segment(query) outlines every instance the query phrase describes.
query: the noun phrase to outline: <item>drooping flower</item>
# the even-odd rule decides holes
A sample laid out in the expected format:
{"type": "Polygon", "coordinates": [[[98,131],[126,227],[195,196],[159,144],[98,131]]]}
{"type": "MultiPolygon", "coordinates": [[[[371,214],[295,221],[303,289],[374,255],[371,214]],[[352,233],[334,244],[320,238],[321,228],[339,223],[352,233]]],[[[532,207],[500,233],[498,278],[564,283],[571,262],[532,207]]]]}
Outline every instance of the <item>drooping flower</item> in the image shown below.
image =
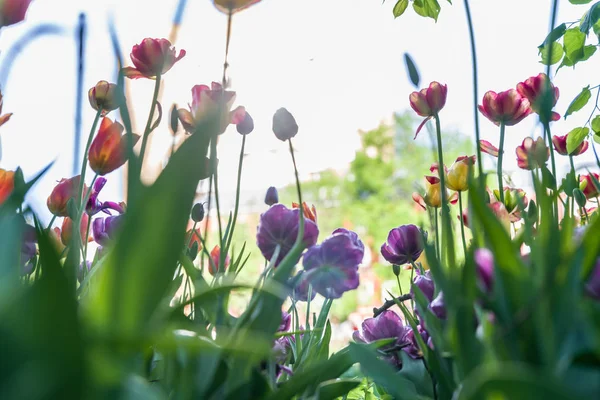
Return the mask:
{"type": "MultiPolygon", "coordinates": [[[[263,256],[270,261],[279,245],[280,249],[279,255],[274,264],[278,265],[291,249],[295,243],[299,227],[299,210],[295,209],[289,209],[281,204],[275,204],[268,209],[265,213],[261,214],[260,221],[257,230],[257,244],[263,256]]],[[[305,219],[303,242],[307,248],[313,246],[317,241],[319,231],[317,226],[311,219],[305,219]]]]}
{"type": "Polygon", "coordinates": [[[597,197],[600,195],[600,187],[596,185],[600,182],[600,175],[596,173],[591,172],[590,174],[580,176],[580,189],[584,194],[586,199],[589,199],[597,197]],[[596,182],[594,184],[594,177],[596,182]]]}
{"type": "Polygon", "coordinates": [[[475,156],[467,157],[469,156],[460,156],[456,160],[446,173],[447,175],[446,184],[449,189],[455,191],[460,192],[468,190],[469,184],[468,183],[469,176],[469,172],[471,168],[474,164],[476,159],[475,156]]]}
{"type": "MultiPolygon", "coordinates": [[[[217,276],[220,261],[221,253],[220,247],[217,245],[211,250],[210,255],[211,259],[208,264],[208,269],[209,273],[213,276],[217,276]]],[[[229,255],[226,255],[224,260],[223,271],[225,271],[229,265],[230,261],[229,255]]]]}
{"type": "Polygon", "coordinates": [[[526,137],[523,141],[521,145],[516,148],[517,163],[520,168],[527,170],[532,170],[540,167],[546,163],[550,156],[550,150],[542,137],[538,137],[535,141],[530,137],[526,137]]]}
{"type": "Polygon", "coordinates": [[[5,0],[0,3],[0,27],[7,26],[15,24],[24,20],[26,13],[31,2],[31,0],[5,0]]]}
{"type": "MultiPolygon", "coordinates": [[[[510,222],[517,222],[522,218],[521,213],[519,207],[519,198],[524,207],[528,205],[528,199],[524,190],[523,189],[513,188],[507,186],[503,188],[504,196],[504,204],[506,209],[509,214],[510,222]]],[[[496,201],[500,202],[500,194],[498,189],[494,189],[492,193],[494,202],[496,201]]]]}
{"type": "Polygon", "coordinates": [[[295,119],[293,115],[285,108],[279,108],[275,113],[273,117],[273,123],[272,128],[275,135],[279,140],[284,141],[288,140],[295,136],[298,132],[299,128],[295,119]]]}
{"type": "Polygon", "coordinates": [[[381,253],[386,260],[392,264],[401,265],[413,262],[417,260],[423,251],[424,247],[423,234],[417,226],[410,224],[400,226],[391,230],[388,235],[387,241],[381,246],[381,253]]]}
{"type": "Polygon", "coordinates": [[[494,271],[494,255],[489,249],[485,248],[480,248],[475,250],[474,255],[475,266],[479,284],[485,292],[490,293],[492,289],[493,285],[494,271]]]}
{"type": "MultiPolygon", "coordinates": [[[[428,300],[430,302],[432,301],[434,296],[435,290],[435,284],[431,276],[430,271],[425,271],[425,273],[421,273],[419,269],[416,269],[416,275],[413,280],[413,285],[418,287],[428,300]]],[[[410,293],[413,294],[413,289],[411,285],[410,293]]]]}
{"type": "Polygon", "coordinates": [[[192,208],[191,214],[191,219],[196,223],[200,222],[204,219],[205,213],[204,207],[203,203],[196,203],[192,208]]]}
{"type": "MultiPolygon", "coordinates": [[[[308,206],[306,202],[302,202],[302,210],[305,217],[306,218],[316,223],[317,223],[317,214],[316,209],[314,205],[308,206]]],[[[300,207],[298,203],[294,202],[292,202],[292,208],[295,209],[299,209],[300,207]]]]}
{"type": "Polygon", "coordinates": [[[14,188],[14,171],[8,171],[0,168],[0,205],[2,205],[10,195],[14,188]]]}
{"type": "Polygon", "coordinates": [[[310,247],[303,256],[303,267],[307,274],[306,276],[315,291],[325,297],[335,299],[341,297],[343,293],[358,288],[359,282],[358,267],[364,256],[364,246],[355,233],[344,229],[335,232],[320,244],[310,247]]]}
{"type": "MultiPolygon", "coordinates": [[[[47,206],[51,213],[59,217],[64,217],[68,216],[68,203],[70,199],[76,200],[78,193],[81,180],[81,177],[78,175],[74,177],[66,179],[64,178],[60,180],[51,193],[47,200],[47,206]]],[[[87,188],[84,183],[84,195],[87,191],[87,188]]]]}
{"type": "Polygon", "coordinates": [[[101,80],[93,87],[88,90],[88,98],[92,108],[97,111],[101,111],[101,116],[105,116],[109,112],[118,109],[122,103],[121,95],[116,84],[101,80]]]}
{"type": "Polygon", "coordinates": [[[527,99],[523,97],[514,89],[511,89],[498,93],[491,91],[486,92],[483,98],[482,105],[479,105],[479,109],[482,114],[492,122],[498,126],[502,123],[507,126],[511,126],[517,124],[531,113],[530,103],[527,99]]]}
{"type": "Polygon", "coordinates": [[[94,239],[99,245],[104,246],[108,245],[115,237],[115,235],[119,227],[123,217],[123,215],[118,215],[114,216],[110,216],[103,218],[97,218],[93,221],[92,226],[92,230],[94,239]]]}
{"type": "Polygon", "coordinates": [[[214,5],[222,12],[226,14],[230,12],[233,13],[238,12],[247,8],[261,1],[262,0],[213,0],[214,5]]]}
{"type": "Polygon", "coordinates": [[[236,98],[236,92],[225,90],[220,83],[212,82],[211,87],[204,85],[195,85],[192,89],[192,102],[188,110],[182,108],[178,110],[179,119],[186,131],[190,134],[195,133],[197,129],[211,117],[220,116],[220,121],[219,134],[223,133],[230,124],[240,124],[244,119],[246,112],[244,107],[240,106],[233,110],[231,110],[236,98]]]}
{"type": "Polygon", "coordinates": [[[126,67],[122,69],[125,76],[132,79],[145,78],[152,78],[165,73],[169,71],[175,63],[183,58],[186,54],[185,50],[180,50],[179,55],[176,55],[176,50],[167,39],[162,39],[144,38],[141,43],[133,46],[130,56],[135,67],[126,67]]]}
{"type": "Polygon", "coordinates": [[[597,261],[595,266],[589,278],[585,285],[585,290],[588,295],[593,298],[600,301],[600,257],[597,261]]]}
{"type": "Polygon", "coordinates": [[[247,135],[251,133],[254,129],[254,123],[253,119],[250,114],[246,111],[245,114],[244,118],[236,125],[236,130],[242,135],[247,135]]]}
{"type": "Polygon", "coordinates": [[[542,121],[556,121],[560,119],[560,115],[557,113],[552,111],[552,109],[556,104],[559,97],[559,89],[555,87],[545,73],[541,73],[536,76],[528,78],[526,81],[518,83],[517,88],[518,93],[529,101],[532,110],[539,115],[542,121]]]}
{"type": "Polygon", "coordinates": [[[434,81],[430,83],[428,88],[421,89],[420,91],[416,91],[410,94],[409,99],[410,105],[419,116],[426,117],[418,127],[415,135],[415,139],[420,131],[428,120],[437,115],[445,105],[447,96],[447,85],[438,83],[434,81]]]}
{"type": "MultiPolygon", "coordinates": [[[[105,175],[121,167],[127,161],[128,145],[128,139],[126,135],[122,135],[124,128],[119,122],[112,122],[109,118],[103,117],[98,133],[92,143],[88,152],[90,168],[99,175],[105,175]]],[[[137,135],[133,135],[133,143],[135,144],[140,137],[137,135]]]]}
{"type": "MultiPolygon", "coordinates": [[[[555,135],[552,137],[552,141],[554,148],[558,154],[563,155],[569,155],[567,147],[567,143],[568,133],[567,135],[561,136],[555,135]]],[[[589,145],[588,141],[583,141],[570,155],[575,156],[579,155],[583,153],[588,149],[589,145]]]]}
{"type": "Polygon", "coordinates": [[[265,197],[265,204],[269,206],[273,206],[271,205],[276,204],[279,202],[278,192],[276,188],[272,186],[267,189],[267,191],[265,197]]]}
{"type": "MultiPolygon", "coordinates": [[[[435,176],[425,176],[426,183],[425,192],[425,196],[423,196],[417,192],[413,193],[412,198],[417,204],[425,210],[429,207],[438,208],[442,206],[442,200],[441,181],[439,177],[435,176]]],[[[456,192],[451,195],[447,194],[447,201],[451,204],[455,204],[458,200],[458,195],[456,192]]],[[[435,170],[437,172],[437,164],[435,170]]]]}
{"type": "MultiPolygon", "coordinates": [[[[61,240],[64,246],[69,246],[72,239],[74,221],[69,217],[65,217],[62,224],[61,231],[61,240]]],[[[86,238],[87,228],[89,217],[85,212],[82,216],[79,230],[82,243],[88,243],[88,238],[86,238]]]]}
{"type": "Polygon", "coordinates": [[[488,154],[493,156],[494,157],[498,157],[499,153],[499,149],[486,140],[480,140],[479,143],[479,147],[481,151],[488,154]]]}
{"type": "MultiPolygon", "coordinates": [[[[384,339],[395,339],[393,342],[380,348],[381,351],[391,350],[396,347],[408,344],[407,340],[407,336],[411,329],[405,326],[401,319],[394,311],[386,310],[374,318],[368,318],[363,321],[361,325],[361,330],[354,331],[353,336],[354,341],[360,343],[369,343],[384,339]]],[[[388,362],[396,366],[400,366],[400,361],[396,353],[390,353],[385,358],[388,362]]]]}

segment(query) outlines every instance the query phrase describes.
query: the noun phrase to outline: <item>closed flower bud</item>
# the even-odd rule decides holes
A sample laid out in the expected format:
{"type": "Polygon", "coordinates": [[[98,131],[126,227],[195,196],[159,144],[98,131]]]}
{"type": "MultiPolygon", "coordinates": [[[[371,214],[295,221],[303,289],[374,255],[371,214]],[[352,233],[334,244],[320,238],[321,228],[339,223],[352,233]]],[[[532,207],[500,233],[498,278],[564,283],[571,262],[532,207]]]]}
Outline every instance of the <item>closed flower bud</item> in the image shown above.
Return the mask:
{"type": "MultiPolygon", "coordinates": [[[[100,175],[105,175],[121,167],[127,160],[128,149],[127,148],[128,140],[126,136],[122,134],[124,130],[123,126],[117,122],[113,122],[108,118],[103,118],[98,133],[92,143],[89,150],[89,164],[93,171],[100,175]]],[[[133,136],[133,143],[135,144],[139,138],[138,134],[133,136]]]]}
{"type": "Polygon", "coordinates": [[[523,141],[521,145],[516,148],[517,161],[520,168],[527,170],[532,170],[540,167],[546,163],[550,156],[550,150],[542,137],[538,137],[538,139],[534,141],[531,137],[526,137],[523,141]]]}
{"type": "Polygon", "coordinates": [[[600,188],[599,183],[600,179],[600,175],[596,173],[591,173],[587,175],[580,175],[580,189],[584,194],[586,199],[589,199],[600,196],[600,188]]]}
{"type": "Polygon", "coordinates": [[[288,140],[295,136],[298,132],[298,126],[294,117],[288,110],[284,108],[279,108],[276,112],[273,117],[273,131],[275,135],[279,140],[284,141],[288,140]]]}
{"type": "MultiPolygon", "coordinates": [[[[51,213],[59,217],[65,217],[69,215],[68,204],[71,199],[75,200],[78,194],[80,183],[80,175],[67,179],[62,179],[54,188],[47,200],[47,206],[51,213]]],[[[87,190],[86,186],[84,184],[84,195],[87,190]]]]}
{"type": "Polygon", "coordinates": [[[273,206],[271,205],[276,204],[279,202],[278,192],[276,188],[272,186],[270,187],[269,187],[266,193],[265,199],[265,203],[269,206],[273,206]]]}
{"type": "Polygon", "coordinates": [[[447,96],[447,85],[438,83],[434,81],[430,83],[429,87],[412,93],[410,94],[409,99],[410,105],[419,116],[426,117],[418,127],[415,136],[415,138],[428,120],[438,114],[445,105],[447,96]]]}
{"type": "MultiPolygon", "coordinates": [[[[563,136],[554,135],[552,138],[554,148],[558,154],[565,155],[569,155],[567,148],[567,144],[568,134],[563,136]]],[[[574,156],[579,155],[588,150],[589,144],[587,141],[583,141],[570,155],[574,156]]]]}
{"type": "Polygon", "coordinates": [[[31,0],[5,0],[0,2],[0,27],[7,26],[15,24],[24,20],[26,13],[31,2],[31,0]]]}
{"type": "Polygon", "coordinates": [[[489,249],[481,248],[474,251],[474,258],[478,280],[481,287],[485,292],[490,293],[492,289],[493,285],[494,271],[494,255],[489,249]]]}
{"type": "MultiPolygon", "coordinates": [[[[61,240],[64,246],[69,246],[72,239],[73,231],[73,221],[70,217],[65,217],[61,229],[61,240]]],[[[87,241],[86,235],[89,216],[84,213],[81,220],[80,229],[80,234],[82,243],[86,243],[87,241]]]]}
{"type": "Polygon", "coordinates": [[[246,135],[250,133],[254,130],[254,123],[253,119],[250,114],[246,112],[243,120],[236,125],[236,128],[238,132],[242,135],[246,135]]]}
{"type": "Polygon", "coordinates": [[[474,164],[475,160],[475,156],[470,157],[462,156],[463,157],[458,157],[454,164],[448,169],[447,173],[447,177],[446,184],[449,189],[460,192],[468,190],[468,186],[469,173],[470,169],[474,164]]]}
{"type": "Polygon", "coordinates": [[[445,320],[447,317],[447,312],[445,304],[443,292],[439,292],[439,293],[436,298],[432,300],[429,306],[430,309],[433,314],[440,319],[445,320]]]}
{"type": "Polygon", "coordinates": [[[573,196],[575,200],[579,207],[585,207],[587,200],[582,190],[576,188],[576,189],[573,190],[573,196]]]}
{"type": "Polygon", "coordinates": [[[174,103],[170,111],[170,127],[172,135],[175,136],[177,133],[179,129],[179,115],[177,107],[176,103],[175,105],[174,103]]]}
{"type": "Polygon", "coordinates": [[[195,222],[200,222],[204,219],[205,213],[204,207],[202,203],[195,203],[193,207],[191,213],[191,219],[195,222]]]}
{"type": "Polygon", "coordinates": [[[104,116],[109,112],[118,109],[122,103],[121,99],[121,95],[116,84],[110,83],[105,80],[100,81],[88,91],[88,96],[91,107],[97,111],[101,111],[101,115],[104,116]]]}
{"type": "MultiPolygon", "coordinates": [[[[221,252],[220,248],[217,244],[210,253],[211,260],[210,258],[208,265],[208,269],[209,273],[213,276],[217,275],[219,267],[221,252]]],[[[230,259],[228,255],[226,255],[225,258],[222,272],[225,272],[230,263],[230,259]]]]}

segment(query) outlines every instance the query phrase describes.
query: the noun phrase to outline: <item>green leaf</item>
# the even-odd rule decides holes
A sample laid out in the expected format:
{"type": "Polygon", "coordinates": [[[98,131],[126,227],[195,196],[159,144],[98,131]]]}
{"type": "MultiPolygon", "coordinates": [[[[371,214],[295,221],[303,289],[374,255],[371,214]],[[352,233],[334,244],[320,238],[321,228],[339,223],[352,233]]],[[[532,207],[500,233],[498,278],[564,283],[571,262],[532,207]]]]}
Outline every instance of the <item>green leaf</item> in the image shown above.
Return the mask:
{"type": "Polygon", "coordinates": [[[320,385],[317,390],[317,398],[320,400],[334,400],[345,395],[357,387],[361,384],[361,380],[351,379],[341,379],[339,380],[332,380],[324,382],[320,385]]]}
{"type": "Polygon", "coordinates": [[[593,136],[593,140],[597,143],[600,144],[600,134],[594,134],[593,136]]]}
{"type": "Polygon", "coordinates": [[[429,375],[422,359],[413,359],[404,351],[400,351],[400,355],[402,363],[402,368],[399,374],[404,377],[409,381],[414,383],[416,388],[420,394],[432,398],[434,397],[433,386],[430,375],[429,375]]]}
{"type": "Polygon", "coordinates": [[[591,93],[589,89],[589,85],[582,89],[582,90],[574,99],[570,104],[565,113],[564,119],[568,118],[567,117],[575,112],[580,110],[587,104],[591,97],[591,93]]]}
{"type": "Polygon", "coordinates": [[[541,58],[541,63],[545,65],[549,64],[553,65],[559,62],[564,54],[563,47],[559,42],[553,42],[552,45],[551,54],[549,53],[550,49],[550,44],[539,48],[538,52],[541,58]]]}
{"type": "Polygon", "coordinates": [[[599,134],[600,132],[600,115],[596,115],[591,122],[591,127],[593,131],[595,134],[599,134]]]}
{"type": "Polygon", "coordinates": [[[585,33],[581,32],[578,28],[571,28],[566,31],[564,37],[563,43],[565,55],[571,60],[574,64],[579,61],[584,57],[584,48],[586,37],[585,33]]]}
{"type": "Polygon", "coordinates": [[[542,44],[537,47],[540,48],[547,46],[549,43],[557,41],[559,39],[565,34],[566,30],[566,25],[567,24],[563,23],[553,29],[547,36],[542,44]]]}
{"type": "Polygon", "coordinates": [[[420,78],[418,70],[412,58],[408,53],[404,53],[404,59],[407,70],[411,83],[418,89],[419,87],[420,82],[420,78]]]}
{"type": "Polygon", "coordinates": [[[585,127],[577,127],[572,130],[568,133],[567,140],[567,150],[569,154],[571,153],[585,140],[589,133],[589,128],[585,127]]]}
{"type": "Polygon", "coordinates": [[[434,19],[437,23],[437,19],[441,8],[437,0],[414,0],[413,5],[414,10],[420,15],[424,17],[428,17],[434,19]]]}
{"type": "Polygon", "coordinates": [[[588,60],[591,56],[595,54],[597,47],[593,45],[586,45],[583,50],[584,50],[584,54],[582,58],[578,61],[574,62],[567,57],[564,57],[562,62],[560,66],[558,67],[560,68],[564,66],[569,67],[573,67],[576,63],[581,62],[588,60]]]}
{"type": "Polygon", "coordinates": [[[591,2],[593,0],[570,0],[568,1],[572,4],[579,5],[587,4],[591,2]]]}
{"type": "MultiPolygon", "coordinates": [[[[589,31],[600,19],[600,2],[596,2],[585,15],[584,19],[580,26],[580,31],[587,35],[589,31]]],[[[586,2],[581,4],[587,4],[586,2]]]]}
{"type": "Polygon", "coordinates": [[[409,2],[408,0],[398,0],[393,9],[393,14],[395,18],[399,17],[404,13],[408,6],[409,2]]]}

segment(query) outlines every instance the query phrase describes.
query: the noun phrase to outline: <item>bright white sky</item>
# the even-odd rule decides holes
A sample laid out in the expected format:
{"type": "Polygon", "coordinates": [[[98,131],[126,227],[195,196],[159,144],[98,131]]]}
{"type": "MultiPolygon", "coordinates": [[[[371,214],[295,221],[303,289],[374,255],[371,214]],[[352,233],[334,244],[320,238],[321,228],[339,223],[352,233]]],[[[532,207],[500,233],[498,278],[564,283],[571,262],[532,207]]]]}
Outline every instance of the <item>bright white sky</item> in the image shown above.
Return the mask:
{"type": "MultiPolygon", "coordinates": [[[[330,167],[343,167],[351,160],[359,143],[357,130],[373,128],[396,112],[408,109],[408,95],[413,90],[406,75],[402,53],[410,52],[420,68],[423,86],[433,79],[449,85],[448,102],[441,115],[444,128],[473,135],[470,53],[463,4],[457,0],[451,5],[441,1],[443,9],[438,23],[416,16],[412,9],[395,21],[391,12],[394,1],[366,0],[266,0],[234,17],[229,73],[233,88],[238,94],[238,104],[245,105],[255,119],[256,128],[248,139],[244,186],[246,192],[263,192],[269,185],[285,185],[293,176],[286,145],[273,138],[270,121],[275,110],[283,105],[293,112],[301,128],[296,140],[300,169],[304,174],[330,167]]],[[[127,63],[130,48],[145,37],[168,37],[177,0],[106,0],[33,0],[25,23],[0,31],[0,67],[5,68],[3,56],[17,39],[40,23],[57,23],[66,30],[62,35],[40,37],[22,51],[12,67],[9,79],[1,84],[5,95],[4,111],[15,113],[10,122],[2,128],[2,168],[21,166],[29,177],[53,160],[57,163],[35,189],[31,201],[38,213],[47,214],[45,200],[57,180],[71,175],[74,127],[76,54],[75,29],[80,11],[88,16],[88,26],[85,91],[100,79],[115,80],[115,63],[108,33],[108,17],[113,14],[127,63]]],[[[550,0],[487,0],[472,2],[479,56],[481,98],[485,90],[504,90],[543,70],[536,49],[548,31],[550,0]]],[[[191,98],[191,86],[220,79],[223,59],[226,17],[215,10],[210,0],[190,0],[175,47],[187,50],[187,56],[165,75],[162,103],[167,111],[174,102],[184,106],[191,98]]],[[[562,114],[574,96],[587,84],[597,85],[598,55],[574,70],[562,69],[554,81],[562,92],[556,110],[562,114]]],[[[232,190],[241,138],[232,128],[220,140],[221,187],[232,190]]],[[[145,124],[153,82],[140,80],[129,83],[137,126],[145,124]]],[[[506,169],[517,171],[512,149],[536,129],[534,116],[517,126],[508,128],[506,169]]],[[[167,117],[154,134],[152,161],[159,164],[165,148],[171,144],[167,117]]],[[[554,133],[563,134],[587,120],[586,110],[554,124],[554,133]]],[[[587,6],[574,6],[563,0],[557,23],[578,20],[587,6]]],[[[118,172],[111,174],[104,198],[121,196],[118,172]]],[[[481,123],[483,138],[498,143],[498,129],[482,117],[481,123]]],[[[89,106],[85,95],[83,133],[85,138],[95,113],[89,106]]],[[[425,174],[428,166],[406,165],[407,169],[422,167],[425,174]]]]}

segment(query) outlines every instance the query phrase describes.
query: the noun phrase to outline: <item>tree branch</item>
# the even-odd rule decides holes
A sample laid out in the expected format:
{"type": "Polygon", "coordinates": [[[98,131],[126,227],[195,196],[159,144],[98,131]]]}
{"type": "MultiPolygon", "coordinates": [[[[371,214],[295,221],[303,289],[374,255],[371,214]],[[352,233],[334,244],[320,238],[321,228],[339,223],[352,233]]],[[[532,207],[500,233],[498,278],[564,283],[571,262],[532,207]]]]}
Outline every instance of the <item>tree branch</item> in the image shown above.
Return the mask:
{"type": "Polygon", "coordinates": [[[384,311],[390,308],[397,303],[396,302],[396,301],[403,302],[412,299],[412,294],[408,293],[395,298],[396,299],[386,300],[385,302],[381,307],[377,308],[373,308],[373,316],[376,317],[382,313],[384,311]]]}

